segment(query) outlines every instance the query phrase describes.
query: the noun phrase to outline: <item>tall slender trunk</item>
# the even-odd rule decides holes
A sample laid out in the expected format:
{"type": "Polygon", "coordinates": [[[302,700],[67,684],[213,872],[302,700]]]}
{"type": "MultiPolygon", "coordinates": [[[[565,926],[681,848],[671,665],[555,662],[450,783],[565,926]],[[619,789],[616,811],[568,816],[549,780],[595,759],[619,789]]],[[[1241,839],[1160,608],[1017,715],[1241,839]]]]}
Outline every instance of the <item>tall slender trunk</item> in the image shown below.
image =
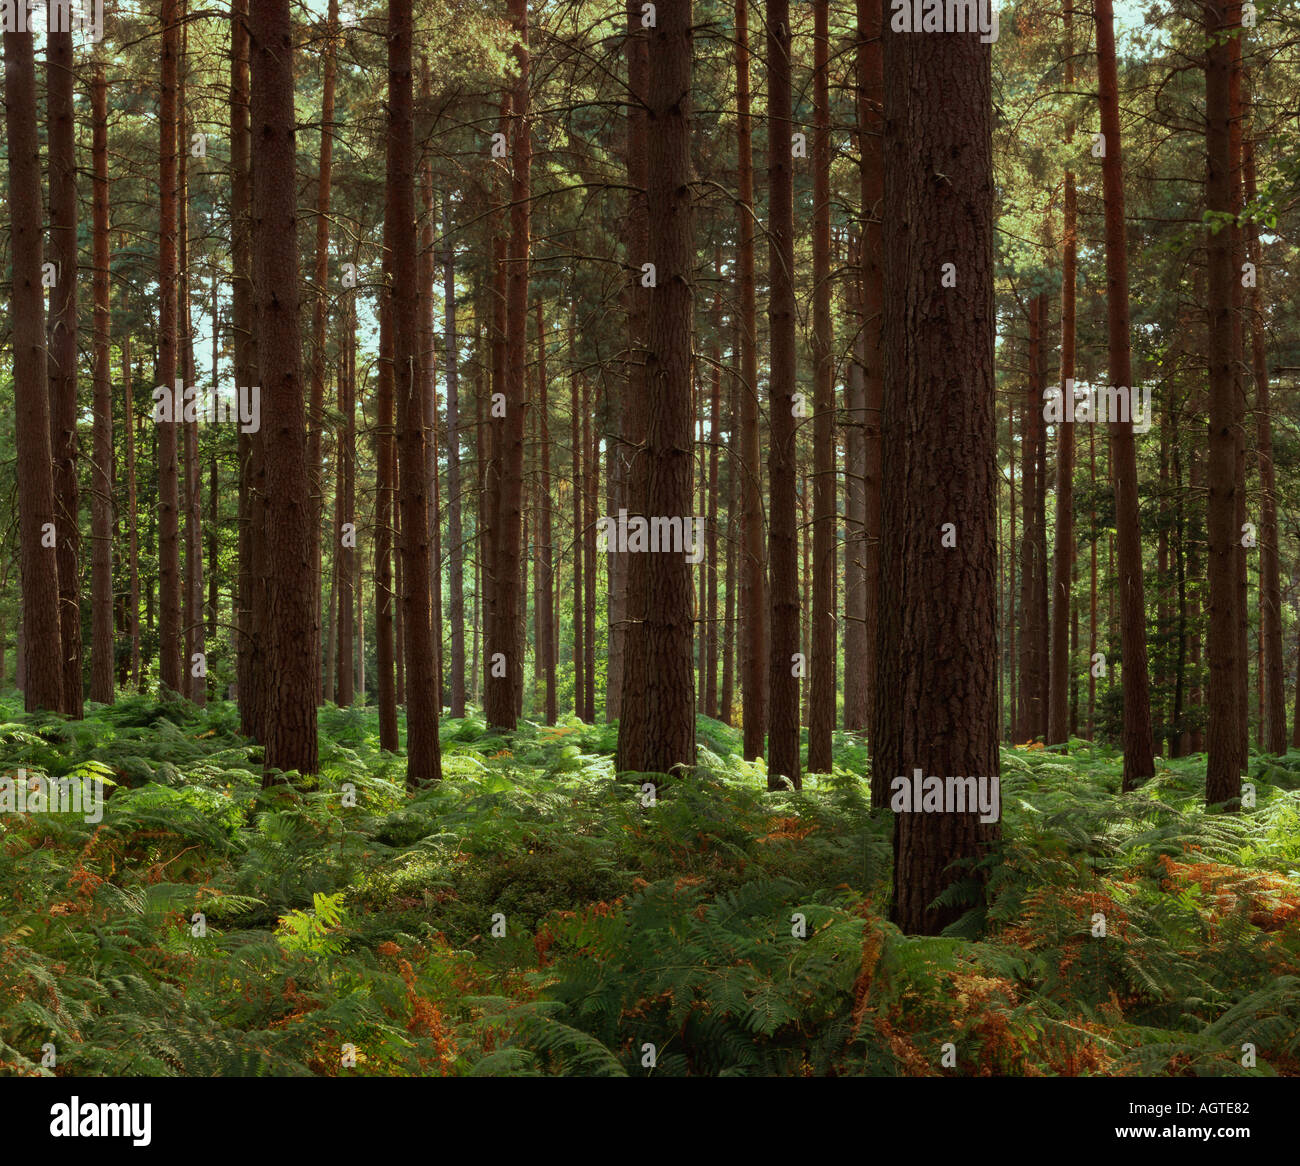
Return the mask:
{"type": "Polygon", "coordinates": [[[538,553],[539,593],[535,616],[541,655],[538,667],[543,674],[545,687],[544,722],[553,726],[558,716],[556,681],[556,664],[552,535],[550,440],[546,354],[546,333],[542,300],[539,296],[536,305],[538,348],[538,393],[537,408],[540,466],[538,493],[538,553]]]}
{"type": "MultiPolygon", "coordinates": [[[[376,635],[376,659],[381,749],[396,752],[399,746],[395,668],[395,597],[393,587],[393,517],[396,471],[396,449],[394,437],[394,388],[391,271],[393,244],[389,223],[391,216],[385,215],[385,263],[384,290],[381,294],[380,339],[377,404],[376,455],[378,464],[375,519],[375,563],[374,572],[376,635]]],[[[364,704],[364,690],[358,681],[358,690],[364,704]]]]}
{"type": "Polygon", "coordinates": [[[425,428],[428,421],[421,370],[421,300],[432,291],[432,263],[422,280],[415,206],[415,164],[412,68],[413,13],[411,0],[390,0],[388,15],[388,125],[386,222],[391,220],[392,272],[393,358],[400,458],[401,553],[404,577],[402,604],[404,618],[407,685],[407,788],[413,789],[442,777],[438,728],[441,703],[438,678],[438,652],[434,637],[431,576],[430,503],[425,428]]]}
{"type": "MultiPolygon", "coordinates": [[[[1069,616],[1075,552],[1074,513],[1074,425],[1068,422],[1074,410],[1073,384],[1075,373],[1077,252],[1077,198],[1074,172],[1068,169],[1065,176],[1061,317],[1061,355],[1060,386],[1065,422],[1058,426],[1054,565],[1048,693],[1049,697],[1047,745],[1067,743],[1070,733],[1069,689],[1071,673],[1067,621],[1069,616]]],[[[1074,84],[1072,9],[1068,0],[1063,12],[1066,35],[1065,87],[1068,91],[1074,84]]],[[[1073,122],[1067,128],[1067,141],[1074,141],[1073,122]]],[[[1077,637],[1077,612],[1074,629],[1077,637]]]]}
{"type": "Polygon", "coordinates": [[[92,484],[92,651],[90,698],[96,702],[111,703],[114,698],[113,551],[113,488],[112,475],[114,456],[110,351],[109,250],[109,196],[107,150],[107,107],[105,69],[102,60],[95,62],[92,90],[94,361],[94,406],[92,484]]]}
{"type": "MultiPolygon", "coordinates": [[[[572,598],[574,685],[574,714],[580,719],[584,716],[587,703],[585,689],[586,676],[584,580],[585,568],[585,556],[583,552],[583,518],[585,491],[583,473],[583,449],[581,441],[581,412],[579,377],[576,371],[572,371],[570,379],[571,387],[571,422],[573,529],[572,547],[574,588],[572,598]]],[[[573,317],[571,309],[569,347],[572,367],[573,363],[573,317]]]]}
{"type": "Polygon", "coordinates": [[[750,101],[749,0],[735,0],[736,45],[738,194],[738,270],[741,322],[738,451],[740,467],[741,531],[740,587],[742,612],[740,662],[742,697],[743,755],[746,760],[754,760],[763,755],[768,723],[767,661],[769,649],[769,616],[767,592],[765,537],[760,450],[760,409],[758,381],[755,260],[754,179],[750,101]]]}
{"type": "Polygon", "coordinates": [[[355,614],[354,599],[360,564],[356,549],[356,532],[360,525],[355,496],[356,461],[356,390],[355,373],[356,321],[355,298],[348,297],[344,342],[345,355],[338,389],[342,426],[339,443],[338,517],[333,538],[338,584],[338,613],[336,687],[334,698],[340,707],[350,706],[354,700],[355,669],[353,663],[355,614]],[[343,528],[346,523],[352,527],[351,536],[344,543],[343,528]]]}
{"type": "MultiPolygon", "coordinates": [[[[316,517],[310,528],[316,577],[321,579],[322,563],[321,527],[323,520],[324,492],[322,457],[326,355],[326,334],[329,299],[329,229],[336,74],[336,44],[338,20],[338,0],[329,0],[326,21],[326,39],[322,69],[322,106],[319,148],[315,243],[311,376],[308,428],[308,461],[316,517]]],[[[317,703],[323,705],[326,695],[323,684],[317,691],[317,703]]],[[[314,593],[319,603],[319,586],[314,593]]]]}
{"type": "Polygon", "coordinates": [[[139,546],[135,444],[134,389],[131,367],[129,330],[124,330],[121,343],[122,363],[126,486],[127,494],[128,581],[126,631],[130,641],[129,656],[130,682],[138,692],[141,687],[140,631],[139,610],[140,593],[138,560],[139,546]]]}
{"type": "MultiPolygon", "coordinates": [[[[998,473],[994,408],[994,285],[991,51],[976,36],[915,37],[889,29],[884,33],[886,154],[885,177],[885,395],[883,417],[883,498],[879,660],[891,662],[891,687],[876,693],[876,724],[883,730],[873,760],[892,783],[897,777],[997,776],[996,487],[998,473]],[[957,263],[957,287],[942,287],[943,263],[957,263]],[[935,648],[938,627],[944,628],[942,650],[935,648]]],[[[895,813],[892,919],[907,933],[936,934],[966,911],[966,903],[931,906],[956,880],[972,878],[965,864],[981,858],[998,835],[997,823],[982,823],[977,812],[895,813]]]]}
{"type": "Polygon", "coordinates": [[[443,262],[446,359],[448,532],[450,601],[449,606],[451,655],[450,698],[450,716],[464,718],[466,698],[465,682],[464,541],[462,517],[459,402],[459,342],[457,332],[455,270],[455,251],[452,239],[452,210],[450,192],[443,192],[443,262]]]}
{"type": "MultiPolygon", "coordinates": [[[[251,218],[251,134],[249,100],[249,65],[248,0],[234,0],[231,19],[232,41],[230,108],[231,161],[232,323],[235,381],[238,391],[256,385],[259,379],[252,282],[251,218]]],[[[263,651],[264,585],[262,564],[266,541],[264,496],[261,492],[263,432],[244,433],[242,425],[236,440],[240,471],[238,509],[238,579],[239,633],[237,641],[237,684],[242,734],[261,741],[264,699],[260,683],[264,671],[260,658],[263,651]]]]}
{"type": "Polygon", "coordinates": [[[518,74],[512,98],[511,168],[512,172],[507,310],[505,414],[497,428],[496,458],[500,471],[494,587],[495,609],[488,652],[489,658],[484,710],[489,725],[513,731],[518,721],[516,708],[523,665],[523,630],[519,607],[521,572],[522,509],[527,334],[531,206],[530,185],[531,153],[531,121],[529,111],[528,13],[526,0],[510,0],[509,10],[516,39],[514,50],[518,74]]]}
{"type": "MultiPolygon", "coordinates": [[[[1144,586],[1135,441],[1131,421],[1110,419],[1111,474],[1114,490],[1118,553],[1124,712],[1124,763],[1122,785],[1127,792],[1154,774],[1145,621],[1144,586]]],[[[1130,342],[1129,292],[1125,227],[1123,169],[1119,115],[1117,74],[1111,0],[1095,0],[1101,127],[1105,143],[1103,170],[1109,354],[1108,369],[1111,384],[1133,389],[1130,342]]]]}
{"type": "MultiPolygon", "coordinates": [[[[650,32],[647,108],[648,206],[655,209],[649,225],[648,261],[654,265],[655,281],[648,289],[648,324],[645,374],[648,421],[644,441],[645,513],[654,516],[690,516],[693,505],[694,439],[692,417],[693,270],[695,246],[691,152],[692,0],[670,0],[659,5],[657,24],[650,32]]],[[[693,636],[694,598],[690,563],[670,546],[666,552],[629,555],[629,597],[644,597],[644,609],[630,608],[630,618],[637,619],[643,609],[641,689],[629,692],[626,681],[619,739],[619,768],[664,773],[695,763],[693,636]],[[634,723],[629,717],[633,701],[640,707],[634,723]]]]}
{"type": "Polygon", "coordinates": [[[797,475],[795,401],[796,395],[793,182],[792,164],[791,43],[789,0],[766,0],[768,95],[769,257],[770,407],[770,436],[768,462],[770,497],[768,556],[770,625],[769,668],[770,719],[767,768],[769,788],[801,787],[799,744],[799,682],[800,639],[796,512],[797,475]]]}
{"type": "Polygon", "coordinates": [[[57,4],[49,0],[50,31],[47,37],[47,100],[50,230],[50,257],[56,272],[56,284],[51,288],[47,372],[49,378],[51,445],[54,464],[54,489],[63,684],[62,712],[79,720],[83,714],[82,644],[79,567],[80,547],[77,420],[78,242],[75,141],[73,40],[69,20],[62,21],[66,31],[54,31],[57,4]]]}
{"type": "MultiPolygon", "coordinates": [[[[1209,369],[1208,572],[1209,576],[1208,645],[1209,664],[1207,804],[1234,803],[1240,797],[1243,756],[1240,702],[1246,664],[1240,649],[1239,630],[1241,595],[1238,584],[1238,557],[1244,554],[1238,520],[1238,498],[1237,435],[1245,424],[1236,368],[1239,351],[1235,343],[1233,316],[1234,296],[1233,239],[1228,227],[1207,230],[1209,369]]],[[[1233,213],[1235,203],[1230,135],[1232,52],[1222,30],[1239,25],[1239,6],[1214,0],[1205,5],[1206,34],[1210,37],[1205,66],[1206,84],[1207,210],[1221,215],[1233,213]]]]}
{"type": "Polygon", "coordinates": [[[275,553],[266,555],[265,691],[267,695],[264,735],[265,782],[275,781],[273,770],[316,773],[318,757],[316,711],[320,639],[318,590],[310,529],[315,516],[307,457],[299,307],[292,26],[288,0],[258,0],[250,16],[252,75],[251,123],[258,148],[252,183],[254,276],[262,394],[267,528],[276,542],[275,553]]]}
{"type": "Polygon", "coordinates": [[[12,272],[13,373],[20,538],[22,620],[19,630],[19,685],[23,690],[27,712],[64,708],[58,563],[45,535],[55,528],[55,504],[44,326],[42,199],[33,36],[24,31],[3,33],[5,66],[4,87],[12,272]]]}
{"type": "Polygon", "coordinates": [[[814,447],[811,639],[808,746],[808,769],[812,772],[831,772],[831,748],[836,708],[836,645],[835,620],[837,517],[835,465],[835,413],[833,335],[831,313],[830,163],[831,157],[829,83],[829,0],[814,0],[814,102],[813,349],[813,443],[814,447]]]}
{"type": "MultiPolygon", "coordinates": [[[[1286,700],[1283,656],[1277,504],[1273,452],[1271,406],[1262,301],[1257,284],[1262,263],[1258,222],[1251,218],[1247,227],[1247,251],[1256,273],[1249,295],[1252,367],[1255,386],[1255,406],[1261,505],[1259,574],[1261,607],[1260,632],[1264,694],[1262,718],[1265,730],[1264,747],[1269,753],[1284,754],[1287,748],[1286,700]]],[[[1255,138],[1246,136],[1244,143],[1245,198],[1248,204],[1256,199],[1255,138]]]]}

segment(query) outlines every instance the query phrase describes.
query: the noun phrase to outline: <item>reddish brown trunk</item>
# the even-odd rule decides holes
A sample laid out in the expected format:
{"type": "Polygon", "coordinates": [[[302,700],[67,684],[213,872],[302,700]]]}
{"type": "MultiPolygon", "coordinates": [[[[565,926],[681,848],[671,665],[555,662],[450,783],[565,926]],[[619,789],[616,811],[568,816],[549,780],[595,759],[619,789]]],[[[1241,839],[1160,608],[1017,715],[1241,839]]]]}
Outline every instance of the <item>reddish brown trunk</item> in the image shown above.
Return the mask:
{"type": "Polygon", "coordinates": [[[760,453],[755,268],[754,181],[750,103],[748,0],[735,0],[736,41],[738,194],[738,256],[740,304],[740,398],[738,444],[741,507],[740,600],[742,611],[740,660],[744,759],[753,761],[763,754],[768,722],[767,672],[769,645],[769,622],[760,453]]]}
{"type": "Polygon", "coordinates": [[[795,347],[794,241],[791,102],[790,17],[788,0],[767,0],[769,234],[770,434],[768,466],[770,489],[768,557],[770,614],[768,788],[801,787],[799,743],[799,666],[801,662],[796,514],[797,472],[795,407],[796,380],[795,347]]]}
{"type": "MultiPolygon", "coordinates": [[[[994,240],[990,48],[974,36],[915,37],[885,29],[885,84],[885,344],[880,661],[890,661],[890,689],[876,691],[876,723],[883,731],[873,759],[890,782],[899,777],[998,776],[995,591],[997,450],[994,417],[994,240]],[[942,264],[957,262],[958,286],[941,286],[942,264]],[[944,182],[935,182],[934,159],[943,159],[944,182]]],[[[907,933],[936,934],[966,911],[966,903],[932,906],[955,881],[971,878],[970,867],[997,838],[999,827],[970,812],[896,812],[892,919],[907,933]]]]}
{"type": "Polygon", "coordinates": [[[45,535],[54,528],[55,508],[44,326],[42,199],[33,36],[25,31],[3,33],[5,65],[4,88],[12,269],[12,341],[21,561],[22,622],[19,629],[19,685],[23,690],[27,712],[63,708],[63,651],[56,650],[61,641],[58,564],[45,535]]]}
{"type": "Polygon", "coordinates": [[[110,704],[114,698],[113,547],[113,491],[112,472],[114,459],[110,349],[109,252],[109,201],[107,151],[107,106],[105,73],[102,61],[96,61],[92,89],[94,366],[93,376],[94,406],[92,485],[92,627],[91,700],[110,704]]]}
{"type": "MultiPolygon", "coordinates": [[[[54,467],[54,493],[63,679],[62,712],[79,720],[83,714],[82,645],[79,566],[80,548],[77,417],[78,245],[75,140],[73,40],[71,30],[49,32],[47,40],[47,100],[50,227],[50,257],[56,271],[56,284],[51,288],[47,369],[49,379],[51,444],[54,467]]],[[[58,6],[51,0],[47,9],[52,19],[58,6]]]]}
{"type": "Polygon", "coordinates": [[[320,627],[311,527],[315,515],[307,459],[299,308],[298,257],[296,226],[295,127],[291,21],[288,0],[258,0],[250,16],[252,75],[251,122],[258,149],[252,189],[254,278],[258,327],[267,529],[276,542],[275,553],[266,556],[264,761],[267,781],[274,781],[273,771],[317,772],[316,694],[318,685],[320,627]]]}
{"type": "Polygon", "coordinates": [[[829,773],[832,767],[831,749],[836,707],[836,578],[837,508],[835,466],[834,338],[831,317],[830,159],[829,46],[828,0],[816,0],[814,7],[814,113],[813,336],[813,442],[814,448],[811,635],[808,747],[808,770],[829,773]]]}
{"type": "MultiPolygon", "coordinates": [[[[1124,710],[1124,755],[1123,790],[1131,790],[1154,774],[1145,625],[1144,587],[1135,442],[1131,421],[1110,422],[1111,473],[1114,489],[1119,568],[1119,592],[1124,710]]],[[[1129,296],[1125,226],[1123,173],[1113,21],[1111,0],[1095,0],[1101,127],[1104,138],[1103,185],[1105,204],[1109,370],[1111,384],[1135,390],[1131,370],[1129,296]]]]}
{"type": "MultiPolygon", "coordinates": [[[[1239,718],[1245,666],[1239,636],[1241,594],[1238,581],[1238,559],[1245,553],[1241,543],[1237,434],[1245,422],[1236,373],[1238,352],[1233,321],[1234,294],[1233,241],[1230,229],[1220,224],[1207,231],[1209,363],[1208,573],[1209,577],[1208,644],[1209,658],[1207,804],[1228,803],[1231,809],[1240,797],[1244,726],[1239,718]]],[[[1230,45],[1220,30],[1239,25],[1239,6],[1212,2],[1205,5],[1206,33],[1211,38],[1206,57],[1207,210],[1216,215],[1233,214],[1235,203],[1230,124],[1233,63],[1230,45]]]]}

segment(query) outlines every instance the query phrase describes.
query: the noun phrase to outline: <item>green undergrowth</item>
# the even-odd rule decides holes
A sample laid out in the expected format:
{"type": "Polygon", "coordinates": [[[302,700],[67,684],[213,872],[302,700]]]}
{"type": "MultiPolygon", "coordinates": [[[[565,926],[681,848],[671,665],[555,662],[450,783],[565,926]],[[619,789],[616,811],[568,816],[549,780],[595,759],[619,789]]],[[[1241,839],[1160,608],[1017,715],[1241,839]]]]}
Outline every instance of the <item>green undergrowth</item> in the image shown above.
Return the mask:
{"type": "Polygon", "coordinates": [[[12,696],[0,704],[0,771],[111,781],[101,823],[64,813],[0,814],[0,1072],[9,1075],[1292,1075],[1300,1073],[1300,752],[1251,762],[1256,805],[1237,816],[1204,812],[1204,758],[1170,762],[1138,793],[1119,795],[1120,758],[1076,741],[1067,752],[1003,751],[1003,842],[988,867],[989,903],[938,938],[906,938],[889,922],[892,816],[870,810],[863,740],[837,733],[835,774],[808,780],[802,792],[768,793],[762,763],[745,763],[733,729],[701,718],[699,769],[672,782],[613,771],[614,728],[570,721],[497,735],[474,716],[442,723],[443,782],[408,796],[402,759],[379,751],[374,709],[322,710],[320,774],[263,792],[260,751],[240,736],[237,710],[129,697],[110,707],[90,705],[84,722],[25,716],[12,696]],[[658,780],[653,805],[641,793],[646,780],[658,780]]]}

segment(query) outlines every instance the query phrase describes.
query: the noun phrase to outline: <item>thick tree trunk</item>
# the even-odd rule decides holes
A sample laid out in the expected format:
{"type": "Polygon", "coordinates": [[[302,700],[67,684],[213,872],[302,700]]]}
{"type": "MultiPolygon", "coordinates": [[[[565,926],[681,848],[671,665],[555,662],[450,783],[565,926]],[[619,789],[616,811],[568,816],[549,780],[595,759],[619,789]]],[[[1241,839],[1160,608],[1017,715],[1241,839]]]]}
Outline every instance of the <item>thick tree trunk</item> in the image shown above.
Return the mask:
{"type": "Polygon", "coordinates": [[[770,499],[768,555],[770,610],[768,788],[801,787],[799,744],[799,664],[801,660],[796,513],[796,404],[794,256],[790,32],[789,0],[767,0],[769,234],[770,434],[768,463],[770,499]]]}
{"type": "Polygon", "coordinates": [[[252,75],[251,123],[258,150],[252,190],[254,275],[262,397],[261,412],[265,451],[267,537],[275,539],[275,553],[266,555],[265,693],[264,758],[267,784],[275,781],[273,771],[317,772],[316,694],[319,684],[319,606],[311,525],[316,520],[307,457],[299,307],[292,30],[288,0],[258,0],[250,16],[252,75]]]}
{"type": "MultiPolygon", "coordinates": [[[[884,109],[881,0],[858,0],[859,45],[856,63],[860,89],[858,116],[865,130],[860,176],[863,223],[860,258],[863,332],[860,346],[863,382],[861,425],[863,440],[862,561],[864,618],[862,680],[865,692],[854,701],[862,710],[861,728],[872,723],[875,689],[881,681],[878,649],[882,486],[881,412],[883,400],[883,193],[884,109]]],[[[877,780],[873,772],[873,804],[877,804],[877,780]]],[[[853,666],[846,660],[846,676],[853,666]]]]}
{"type": "MultiPolygon", "coordinates": [[[[670,0],[659,5],[657,25],[650,31],[648,86],[647,199],[655,214],[650,218],[648,261],[654,265],[655,283],[648,290],[648,330],[645,376],[648,419],[644,447],[645,514],[688,521],[693,509],[694,449],[691,360],[693,333],[694,224],[691,153],[692,0],[670,0]]],[[[695,762],[693,635],[694,604],[691,566],[672,544],[656,553],[629,554],[629,618],[645,617],[640,635],[641,671],[626,674],[621,725],[618,768],[664,773],[695,762]],[[629,690],[627,680],[640,676],[641,688],[629,690]]]]}
{"type": "Polygon", "coordinates": [[[140,598],[138,558],[139,546],[135,444],[134,387],[131,368],[129,331],[124,331],[121,344],[122,362],[126,487],[127,495],[128,580],[126,630],[130,642],[129,655],[130,683],[137,691],[141,691],[141,679],[139,602],[140,598]]]}
{"type": "Polygon", "coordinates": [[[745,760],[754,760],[763,755],[768,723],[767,673],[769,646],[769,620],[760,444],[760,412],[757,352],[757,318],[755,281],[755,225],[748,11],[750,0],[735,0],[736,39],[738,200],[738,270],[741,324],[740,339],[740,399],[738,445],[741,502],[740,603],[742,610],[740,660],[742,699],[743,753],[745,760]]]}
{"type": "MultiPolygon", "coordinates": [[[[995,597],[997,464],[994,413],[993,191],[990,49],[975,36],[914,37],[889,30],[884,33],[886,142],[885,193],[885,373],[880,660],[892,662],[890,688],[876,692],[876,722],[881,731],[873,762],[890,781],[901,775],[998,777],[995,597]],[[944,263],[956,264],[957,287],[941,286],[944,263]]],[[[962,915],[963,906],[931,907],[936,897],[971,872],[963,864],[981,857],[999,829],[971,812],[898,812],[895,818],[893,920],[907,933],[935,934],[962,915]]]]}
{"type": "Polygon", "coordinates": [[[837,518],[835,456],[834,338],[831,315],[830,163],[829,38],[828,0],[816,0],[814,7],[814,92],[815,118],[814,151],[813,299],[813,436],[814,450],[811,642],[808,753],[808,771],[828,773],[832,769],[831,750],[836,708],[836,568],[837,518]]]}
{"type": "Polygon", "coordinates": [[[113,489],[112,474],[114,458],[110,348],[109,251],[109,207],[106,80],[103,61],[96,61],[92,86],[93,232],[94,358],[93,385],[92,548],[92,649],[90,699],[109,704],[114,698],[113,551],[113,489]]]}
{"type": "MultiPolygon", "coordinates": [[[[1145,620],[1144,587],[1135,441],[1131,421],[1110,421],[1111,473],[1115,497],[1115,519],[1118,543],[1119,593],[1124,710],[1124,765],[1122,785],[1127,792],[1154,774],[1145,620]]],[[[1129,292],[1125,230],[1123,171],[1112,7],[1111,0],[1095,0],[1101,127],[1106,151],[1102,161],[1105,210],[1109,371],[1110,384],[1136,391],[1132,379],[1130,340],[1129,292]]]]}
{"type": "MultiPolygon", "coordinates": [[[[317,186],[313,305],[312,310],[312,347],[308,442],[308,460],[316,517],[310,528],[316,577],[321,578],[322,562],[321,526],[323,521],[324,485],[322,474],[322,440],[323,436],[329,265],[328,258],[333,135],[336,77],[336,40],[338,20],[338,0],[329,0],[326,22],[326,40],[322,70],[322,105],[317,186]]],[[[327,695],[322,684],[317,694],[317,703],[322,705],[327,695]]]]}
{"type": "Polygon", "coordinates": [[[393,348],[400,457],[401,552],[404,571],[403,605],[407,680],[407,788],[413,790],[442,777],[438,728],[441,703],[438,678],[438,652],[434,637],[432,601],[428,466],[426,454],[426,394],[421,373],[421,297],[432,292],[432,263],[426,280],[420,278],[420,257],[415,208],[415,164],[412,68],[413,14],[411,0],[390,0],[388,12],[388,117],[386,222],[391,221],[393,348]]]}
{"type": "Polygon", "coordinates": [[[158,382],[172,397],[173,421],[163,420],[158,424],[158,513],[160,613],[159,622],[159,678],[165,696],[183,692],[181,624],[181,579],[180,575],[178,429],[175,413],[181,399],[177,391],[178,355],[178,262],[177,257],[178,135],[178,109],[177,96],[180,30],[177,0],[161,0],[163,25],[159,127],[159,205],[160,209],[159,270],[160,297],[158,351],[158,382]]]}
{"type": "Polygon", "coordinates": [[[33,37],[29,32],[3,33],[5,67],[4,87],[12,272],[12,333],[21,571],[22,622],[19,631],[19,685],[23,690],[27,712],[64,708],[58,563],[46,536],[55,526],[55,504],[44,325],[42,200],[33,37]]]}
{"type": "MultiPolygon", "coordinates": [[[[1238,557],[1244,554],[1238,517],[1237,435],[1245,423],[1235,367],[1238,357],[1233,324],[1233,242],[1229,227],[1207,230],[1209,365],[1208,572],[1209,576],[1208,645],[1209,666],[1207,804],[1227,803],[1234,810],[1241,791],[1243,727],[1239,717],[1244,668],[1238,632],[1241,597],[1238,582],[1238,557]]],[[[1232,54],[1221,31],[1239,24],[1239,6],[1211,1],[1205,5],[1206,33],[1211,38],[1206,57],[1207,210],[1218,215],[1233,213],[1235,203],[1230,136],[1232,54]]]]}
{"type": "MultiPolygon", "coordinates": [[[[259,381],[251,268],[251,135],[249,115],[249,51],[247,17],[248,0],[234,0],[231,22],[232,40],[230,115],[231,154],[232,328],[236,390],[248,389],[259,381]]],[[[238,578],[239,634],[237,638],[237,686],[242,734],[257,740],[262,740],[262,630],[264,614],[262,560],[265,545],[264,500],[259,492],[262,461],[263,432],[244,433],[242,425],[236,440],[240,470],[238,512],[238,578]]]]}
{"type": "MultiPolygon", "coordinates": [[[[63,679],[62,712],[79,720],[83,713],[82,641],[79,568],[80,546],[78,467],[79,450],[77,426],[78,244],[74,104],[73,33],[50,31],[47,38],[47,101],[50,227],[50,256],[57,278],[50,294],[49,337],[47,367],[49,380],[51,443],[54,466],[54,489],[63,679]]],[[[58,6],[50,0],[47,11],[52,19],[58,6]]]]}
{"type": "Polygon", "coordinates": [[[512,169],[509,258],[507,285],[507,357],[505,414],[496,428],[495,454],[500,476],[494,571],[495,611],[488,648],[489,666],[486,679],[485,712],[489,725],[513,731],[517,723],[517,703],[523,664],[523,630],[520,608],[523,473],[529,267],[531,207],[530,195],[531,123],[529,112],[529,70],[527,0],[510,0],[510,14],[516,38],[515,51],[518,75],[512,98],[512,130],[510,154],[512,169]]]}

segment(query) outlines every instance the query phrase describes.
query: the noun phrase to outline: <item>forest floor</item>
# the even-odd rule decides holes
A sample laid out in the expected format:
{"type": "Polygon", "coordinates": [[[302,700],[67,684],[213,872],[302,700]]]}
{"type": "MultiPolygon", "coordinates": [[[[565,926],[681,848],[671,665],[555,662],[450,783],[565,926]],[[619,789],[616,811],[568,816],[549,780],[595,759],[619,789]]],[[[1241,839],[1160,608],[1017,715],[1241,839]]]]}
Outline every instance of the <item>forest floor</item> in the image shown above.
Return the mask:
{"type": "Polygon", "coordinates": [[[0,813],[0,1074],[137,1075],[716,1075],[1300,1075],[1300,752],[1251,762],[1257,805],[1237,816],[1204,813],[1204,757],[1168,762],[1140,792],[1119,796],[1120,758],[1077,741],[1067,756],[1032,748],[1003,751],[1003,842],[990,867],[990,905],[943,938],[907,938],[887,921],[893,815],[870,810],[863,741],[837,733],[834,776],[808,779],[803,793],[767,793],[761,764],[742,761],[737,731],[701,717],[699,776],[660,789],[654,806],[642,805],[641,776],[613,774],[614,728],[569,721],[551,729],[529,724],[506,740],[472,717],[442,723],[445,781],[412,797],[403,789],[404,760],[378,750],[375,709],[322,710],[320,775],[263,793],[258,749],[239,736],[235,706],[162,705],[140,696],[88,709],[85,722],[24,715],[14,693],[0,709],[0,774],[100,777],[113,784],[98,824],[71,813],[0,813]]]}

